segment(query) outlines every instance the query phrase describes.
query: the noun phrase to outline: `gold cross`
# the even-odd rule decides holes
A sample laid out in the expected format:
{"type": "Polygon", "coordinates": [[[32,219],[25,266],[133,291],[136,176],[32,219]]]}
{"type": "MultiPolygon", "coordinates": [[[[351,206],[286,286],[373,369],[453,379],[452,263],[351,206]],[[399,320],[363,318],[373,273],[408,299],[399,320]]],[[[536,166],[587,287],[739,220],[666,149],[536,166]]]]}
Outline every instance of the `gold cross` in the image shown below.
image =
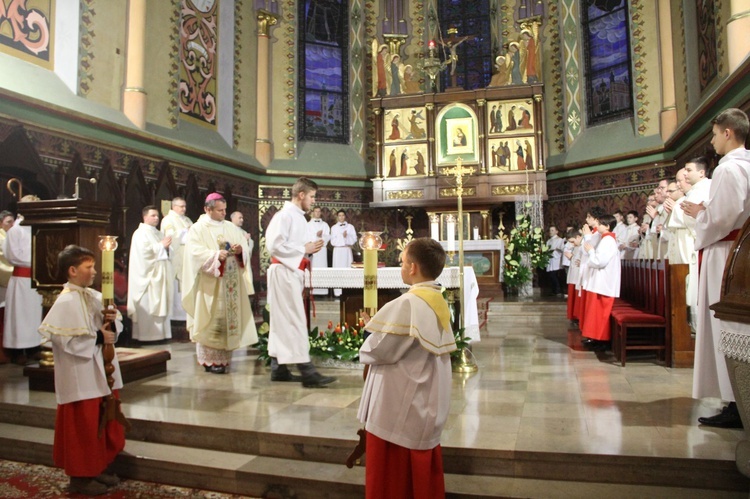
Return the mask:
{"type": "Polygon", "coordinates": [[[456,166],[451,168],[446,168],[446,174],[453,175],[456,179],[457,193],[458,197],[461,197],[463,192],[463,177],[466,175],[473,175],[474,169],[470,167],[463,168],[462,163],[462,158],[458,156],[456,166]]]}

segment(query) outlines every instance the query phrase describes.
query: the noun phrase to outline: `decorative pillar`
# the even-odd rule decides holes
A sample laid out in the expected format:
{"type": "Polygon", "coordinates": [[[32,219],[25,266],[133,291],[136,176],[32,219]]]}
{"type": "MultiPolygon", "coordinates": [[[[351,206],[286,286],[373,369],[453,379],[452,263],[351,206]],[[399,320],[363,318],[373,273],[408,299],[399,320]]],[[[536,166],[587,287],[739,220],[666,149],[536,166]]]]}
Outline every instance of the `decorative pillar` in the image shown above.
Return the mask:
{"type": "Polygon", "coordinates": [[[660,127],[662,140],[666,142],[668,138],[672,136],[677,126],[677,116],[675,90],[675,82],[673,52],[672,25],[670,0],[659,0],[657,6],[658,10],[660,49],[661,89],[662,107],[660,114],[660,127]]]}
{"type": "Polygon", "coordinates": [[[376,163],[376,179],[380,179],[384,178],[383,167],[383,159],[382,157],[383,153],[382,149],[383,139],[383,119],[381,116],[383,110],[379,107],[375,107],[373,111],[375,115],[375,129],[376,145],[375,149],[376,163]]]}
{"type": "Polygon", "coordinates": [[[146,8],[146,0],[130,0],[128,8],[126,75],[125,87],[123,95],[123,111],[126,117],[136,126],[141,129],[145,129],[146,121],[147,95],[144,87],[146,8]]]}
{"type": "Polygon", "coordinates": [[[256,147],[255,152],[256,158],[262,165],[268,167],[273,158],[273,153],[270,129],[270,93],[271,63],[270,28],[278,23],[278,16],[264,9],[259,9],[256,13],[256,18],[258,30],[257,69],[258,78],[257,82],[256,99],[257,110],[256,119],[256,147]]]}
{"type": "Polygon", "coordinates": [[[535,169],[540,171],[544,170],[544,160],[545,156],[544,152],[543,121],[543,111],[542,94],[534,94],[534,128],[536,131],[536,143],[537,165],[535,169]]]}
{"type": "Polygon", "coordinates": [[[480,213],[482,217],[482,231],[483,235],[482,239],[490,239],[489,215],[489,210],[481,210],[480,213]]]}
{"type": "Polygon", "coordinates": [[[479,146],[479,159],[480,167],[479,171],[482,175],[487,173],[487,158],[486,125],[486,99],[477,99],[478,111],[478,123],[477,130],[479,146]]]}
{"type": "Polygon", "coordinates": [[[732,73],[739,67],[742,62],[750,52],[750,39],[747,35],[750,30],[750,0],[730,0],[730,17],[727,23],[727,40],[729,72],[732,73]]]}
{"type": "Polygon", "coordinates": [[[435,141],[435,127],[434,123],[435,117],[435,112],[434,103],[426,103],[426,110],[427,134],[429,143],[428,152],[428,176],[436,176],[436,171],[435,164],[436,164],[435,141]]]}

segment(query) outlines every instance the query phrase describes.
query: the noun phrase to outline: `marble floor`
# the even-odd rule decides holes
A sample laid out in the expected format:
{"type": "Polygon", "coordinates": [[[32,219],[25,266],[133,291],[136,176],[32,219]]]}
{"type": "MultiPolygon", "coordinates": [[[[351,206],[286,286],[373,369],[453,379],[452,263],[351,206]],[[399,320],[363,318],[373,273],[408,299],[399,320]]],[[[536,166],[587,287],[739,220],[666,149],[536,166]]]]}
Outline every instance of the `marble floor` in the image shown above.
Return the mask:
{"type": "MultiPolygon", "coordinates": [[[[482,331],[482,340],[472,346],[479,370],[471,375],[454,374],[451,410],[442,438],[442,446],[492,450],[707,459],[734,462],[736,445],[743,431],[699,427],[697,417],[714,414],[722,405],[718,399],[691,399],[692,369],[672,369],[659,365],[654,357],[630,358],[624,369],[610,354],[585,351],[580,347],[580,331],[570,327],[563,315],[550,314],[533,321],[490,323],[482,331]]],[[[235,351],[230,374],[220,375],[206,373],[195,361],[194,345],[188,343],[174,343],[150,347],[172,352],[167,373],[127,384],[121,393],[124,411],[131,418],[225,428],[354,440],[360,425],[356,417],[362,386],[362,370],[322,368],[323,373],[338,377],[337,382],[322,389],[306,389],[295,383],[271,383],[268,369],[257,362],[254,351],[235,351]]],[[[29,391],[21,367],[3,364],[0,368],[0,402],[55,408],[53,393],[29,391]]]]}

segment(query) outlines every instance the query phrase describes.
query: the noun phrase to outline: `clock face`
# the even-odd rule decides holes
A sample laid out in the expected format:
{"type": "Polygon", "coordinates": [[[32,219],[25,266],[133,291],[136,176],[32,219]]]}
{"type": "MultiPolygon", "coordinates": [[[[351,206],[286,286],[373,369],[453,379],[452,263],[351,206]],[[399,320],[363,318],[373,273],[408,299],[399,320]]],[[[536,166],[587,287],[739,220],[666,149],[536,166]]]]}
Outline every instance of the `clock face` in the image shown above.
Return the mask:
{"type": "Polygon", "coordinates": [[[202,12],[209,12],[212,8],[216,0],[191,0],[196,9],[200,10],[202,12]]]}

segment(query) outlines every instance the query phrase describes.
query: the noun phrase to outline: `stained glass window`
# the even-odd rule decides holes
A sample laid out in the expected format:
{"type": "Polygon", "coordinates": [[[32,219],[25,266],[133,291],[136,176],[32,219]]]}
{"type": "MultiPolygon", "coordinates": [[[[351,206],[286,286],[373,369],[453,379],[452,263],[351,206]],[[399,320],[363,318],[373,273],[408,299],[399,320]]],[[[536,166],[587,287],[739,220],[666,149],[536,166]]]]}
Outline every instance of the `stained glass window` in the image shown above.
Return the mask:
{"type": "Polygon", "coordinates": [[[299,140],[349,144],[348,95],[348,53],[347,49],[348,35],[347,0],[306,0],[299,2],[300,35],[299,42],[299,140]]]}
{"type": "MultiPolygon", "coordinates": [[[[460,39],[468,35],[469,38],[457,45],[456,50],[457,59],[455,72],[458,86],[468,90],[483,88],[489,85],[492,74],[491,34],[490,25],[489,0],[438,0],[438,15],[443,43],[450,43],[449,29],[454,28],[458,29],[454,39],[460,39]]],[[[441,73],[441,88],[445,89],[451,86],[450,64],[447,70],[441,73]]]]}
{"type": "Polygon", "coordinates": [[[585,58],[585,78],[587,101],[587,122],[590,126],[633,116],[631,65],[627,0],[583,0],[582,5],[582,30],[584,34],[585,58]]]}

